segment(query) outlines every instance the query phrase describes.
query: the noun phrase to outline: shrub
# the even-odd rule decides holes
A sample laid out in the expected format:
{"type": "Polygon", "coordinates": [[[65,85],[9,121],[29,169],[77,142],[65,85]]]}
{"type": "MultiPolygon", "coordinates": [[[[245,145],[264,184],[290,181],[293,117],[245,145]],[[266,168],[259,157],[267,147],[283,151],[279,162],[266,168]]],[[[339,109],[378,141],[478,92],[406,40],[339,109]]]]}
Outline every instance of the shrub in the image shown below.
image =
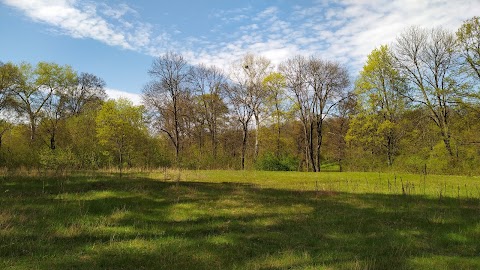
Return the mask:
{"type": "Polygon", "coordinates": [[[72,152],[69,148],[65,149],[58,149],[52,150],[48,148],[45,148],[40,151],[39,157],[40,159],[40,163],[44,169],[51,170],[62,170],[74,168],[77,162],[76,158],[72,152]]]}
{"type": "Polygon", "coordinates": [[[257,170],[274,171],[293,171],[297,169],[298,163],[298,158],[291,156],[282,156],[278,157],[271,153],[268,153],[257,159],[255,166],[257,170]]]}

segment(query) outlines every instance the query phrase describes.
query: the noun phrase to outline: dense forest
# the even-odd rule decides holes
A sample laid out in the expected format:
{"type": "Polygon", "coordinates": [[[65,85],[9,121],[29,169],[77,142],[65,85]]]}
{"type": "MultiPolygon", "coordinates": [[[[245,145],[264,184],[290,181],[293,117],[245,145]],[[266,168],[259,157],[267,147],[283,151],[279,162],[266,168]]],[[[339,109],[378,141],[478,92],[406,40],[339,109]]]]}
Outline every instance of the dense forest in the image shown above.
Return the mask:
{"type": "Polygon", "coordinates": [[[412,27],[404,30],[392,44],[379,46],[370,53],[359,74],[353,79],[347,67],[336,61],[315,56],[293,56],[276,66],[267,58],[249,53],[225,70],[212,66],[191,64],[181,54],[169,52],[153,60],[149,73],[151,79],[142,90],[143,105],[137,106],[125,99],[108,100],[105,91],[105,82],[94,74],[78,72],[67,66],[44,62],[35,64],[0,62],[0,167],[59,170],[72,169],[85,170],[107,168],[140,168],[151,169],[170,166],[192,169],[245,169],[319,171],[324,170],[393,170],[423,173],[480,174],[480,110],[479,93],[480,71],[480,27],[479,16],[466,21],[455,33],[439,28],[412,27]]]}

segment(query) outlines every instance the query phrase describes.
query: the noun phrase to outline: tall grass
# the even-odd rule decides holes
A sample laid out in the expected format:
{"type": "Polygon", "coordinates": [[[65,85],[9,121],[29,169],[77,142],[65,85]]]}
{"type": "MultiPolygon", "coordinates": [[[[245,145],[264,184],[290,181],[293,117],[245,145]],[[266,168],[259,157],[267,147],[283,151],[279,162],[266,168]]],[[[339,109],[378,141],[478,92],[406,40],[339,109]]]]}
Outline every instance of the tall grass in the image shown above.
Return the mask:
{"type": "Polygon", "coordinates": [[[477,177],[456,177],[383,174],[373,173],[319,173],[232,171],[189,171],[162,170],[154,172],[131,172],[120,179],[115,173],[95,174],[88,172],[55,177],[42,175],[33,177],[7,176],[0,178],[0,269],[457,269],[480,269],[480,200],[474,188],[480,181],[477,177]]]}
{"type": "Polygon", "coordinates": [[[309,172],[283,172],[249,171],[211,170],[168,170],[160,172],[134,173],[132,174],[159,180],[165,180],[180,179],[184,181],[219,183],[246,183],[262,188],[269,188],[304,191],[339,192],[362,194],[373,193],[378,194],[426,196],[430,198],[447,198],[480,199],[480,177],[474,176],[433,175],[393,173],[359,172],[323,172],[319,173],[309,172]]]}

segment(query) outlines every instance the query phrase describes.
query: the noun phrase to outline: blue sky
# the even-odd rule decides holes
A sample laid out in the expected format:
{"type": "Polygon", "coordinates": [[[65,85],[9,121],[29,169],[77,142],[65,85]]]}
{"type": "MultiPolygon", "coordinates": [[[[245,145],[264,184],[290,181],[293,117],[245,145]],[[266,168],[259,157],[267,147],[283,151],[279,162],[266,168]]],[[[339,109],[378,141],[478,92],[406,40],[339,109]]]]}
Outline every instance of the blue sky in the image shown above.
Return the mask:
{"type": "Polygon", "coordinates": [[[274,0],[268,1],[242,1],[238,0],[190,1],[183,0],[167,1],[139,1],[21,0],[0,0],[0,60],[4,62],[10,61],[17,63],[24,61],[34,64],[39,61],[49,61],[71,65],[74,69],[95,74],[103,78],[107,84],[107,91],[111,97],[125,96],[138,102],[142,87],[149,79],[147,72],[154,58],[169,50],[181,53],[194,64],[198,63],[213,64],[228,70],[229,64],[248,52],[260,54],[269,58],[276,64],[296,54],[319,56],[340,61],[349,67],[353,77],[361,67],[367,56],[375,47],[393,42],[397,34],[412,24],[426,27],[441,26],[455,31],[464,20],[480,14],[480,0],[367,0],[303,1],[274,0]]]}

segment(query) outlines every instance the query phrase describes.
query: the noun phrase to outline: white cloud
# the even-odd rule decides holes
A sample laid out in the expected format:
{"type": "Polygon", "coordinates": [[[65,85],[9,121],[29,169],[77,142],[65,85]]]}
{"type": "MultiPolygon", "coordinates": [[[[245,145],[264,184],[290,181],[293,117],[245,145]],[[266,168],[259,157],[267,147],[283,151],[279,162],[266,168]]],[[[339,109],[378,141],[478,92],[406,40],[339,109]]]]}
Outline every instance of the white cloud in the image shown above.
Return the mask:
{"type": "Polygon", "coordinates": [[[72,0],[1,0],[6,4],[23,12],[31,19],[52,26],[57,31],[71,36],[75,38],[91,38],[112,46],[117,46],[126,49],[141,51],[146,47],[150,45],[151,27],[148,23],[132,22],[128,22],[122,18],[128,13],[133,14],[138,14],[126,4],[122,4],[117,7],[111,7],[104,4],[97,5],[91,2],[85,2],[83,3],[72,0]]]}
{"type": "MultiPolygon", "coordinates": [[[[430,0],[426,1],[400,0],[363,1],[345,0],[340,2],[341,9],[335,7],[326,9],[331,19],[327,19],[327,24],[332,21],[339,25],[338,29],[332,30],[332,35],[325,38],[327,47],[319,51],[337,58],[343,58],[354,68],[360,68],[367,56],[374,48],[384,44],[392,43],[400,32],[408,26],[417,25],[424,27],[442,26],[448,29],[454,30],[458,28],[463,21],[480,13],[480,5],[474,1],[465,0],[451,1],[430,0]]],[[[317,14],[316,24],[323,24],[321,14],[317,14]]],[[[314,19],[315,15],[312,15],[305,20],[314,19]]]]}
{"type": "Polygon", "coordinates": [[[127,92],[120,90],[108,88],[105,89],[105,90],[109,99],[112,99],[125,98],[131,101],[135,105],[141,105],[142,103],[142,98],[140,94],[138,94],[127,92]]]}
{"type": "Polygon", "coordinates": [[[278,12],[278,8],[272,6],[267,8],[261,12],[257,14],[257,16],[253,19],[258,21],[263,20],[269,18],[275,17],[278,12]]]}
{"type": "Polygon", "coordinates": [[[138,15],[138,12],[137,12],[126,4],[121,4],[117,7],[119,8],[113,8],[105,4],[102,5],[103,8],[102,13],[108,16],[113,18],[118,19],[122,18],[124,16],[129,13],[136,15],[138,15]]]}
{"type": "Polygon", "coordinates": [[[442,26],[453,31],[457,29],[464,20],[480,14],[480,6],[478,1],[466,0],[449,1],[441,0],[379,0],[375,1],[367,0],[340,0],[336,1],[318,1],[307,6],[295,5],[292,11],[284,10],[280,13],[278,7],[269,7],[252,15],[250,19],[245,19],[234,37],[216,46],[211,46],[210,51],[196,54],[195,60],[224,66],[248,52],[263,55],[271,59],[273,63],[278,63],[296,54],[311,55],[318,55],[325,58],[337,60],[349,66],[353,75],[360,69],[368,54],[375,48],[383,44],[389,44],[393,42],[398,34],[411,25],[418,25],[424,27],[442,26]]]}
{"type": "Polygon", "coordinates": [[[208,18],[217,20],[218,24],[209,30],[215,34],[209,39],[203,36],[193,36],[181,38],[178,32],[184,33],[183,29],[174,29],[171,34],[165,31],[160,31],[148,22],[142,22],[139,13],[126,4],[112,6],[72,0],[0,0],[6,4],[16,8],[32,19],[44,23],[65,34],[78,38],[92,38],[109,45],[137,51],[156,57],[168,50],[174,49],[183,54],[194,64],[198,63],[215,64],[225,69],[235,60],[250,52],[268,57],[276,64],[296,54],[317,55],[330,59],[336,59],[348,65],[354,73],[360,69],[367,56],[375,47],[393,42],[402,30],[411,25],[430,27],[441,25],[452,30],[457,29],[463,21],[480,13],[480,6],[477,0],[458,0],[454,1],[440,0],[342,0],[333,1],[321,0],[302,6],[296,3],[292,9],[283,9],[273,6],[257,11],[251,6],[230,10],[216,10],[208,18]],[[228,26],[228,31],[223,31],[228,26]]]}

